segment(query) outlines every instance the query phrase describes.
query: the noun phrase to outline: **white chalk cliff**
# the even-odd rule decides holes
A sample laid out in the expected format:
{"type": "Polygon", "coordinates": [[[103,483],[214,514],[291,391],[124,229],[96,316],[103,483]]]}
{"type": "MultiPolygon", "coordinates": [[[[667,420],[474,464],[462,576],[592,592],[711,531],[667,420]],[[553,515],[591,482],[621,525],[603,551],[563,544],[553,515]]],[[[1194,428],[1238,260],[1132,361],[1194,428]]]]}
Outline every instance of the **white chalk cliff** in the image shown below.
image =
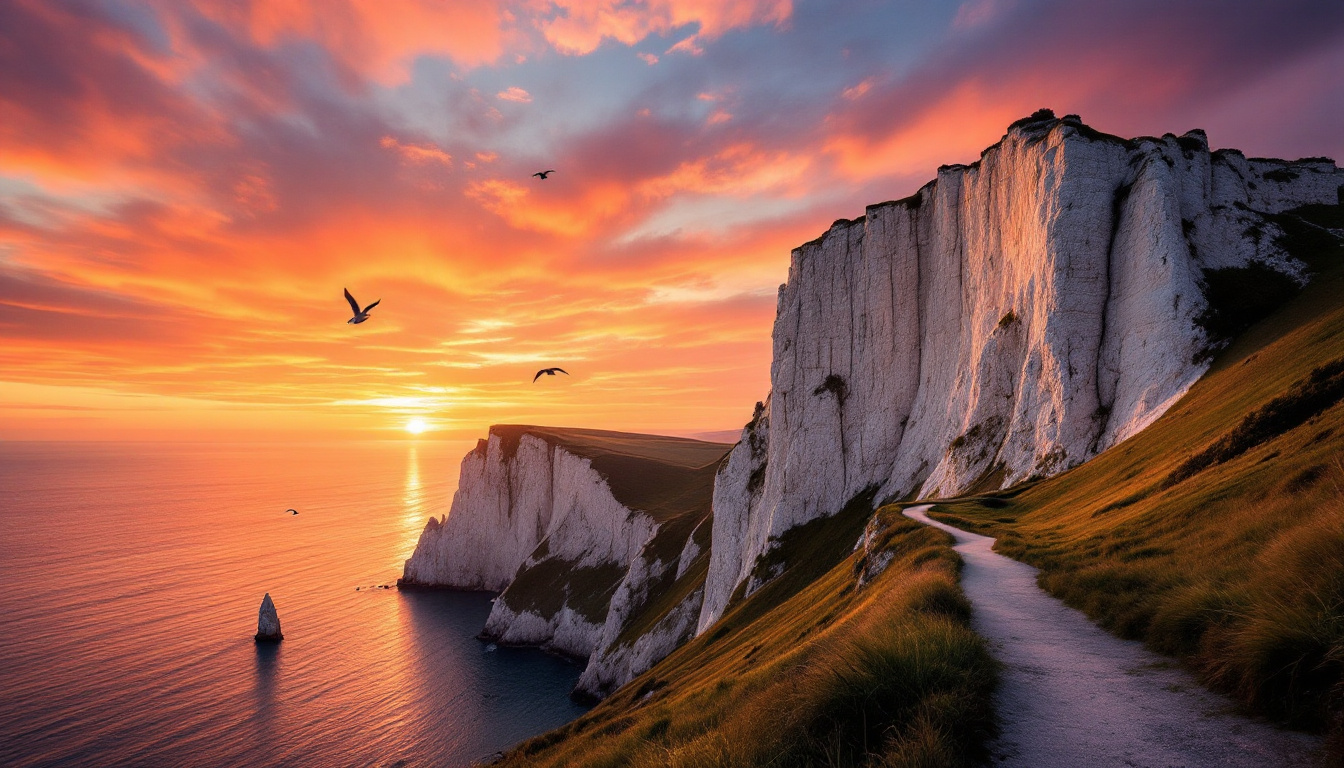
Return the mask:
{"type": "Polygon", "coordinates": [[[536,645],[590,660],[576,692],[601,697],[649,667],[694,633],[708,560],[709,506],[716,467],[731,446],[677,438],[582,430],[497,426],[463,459],[458,489],[447,517],[430,520],[403,572],[402,587],[429,586],[500,591],[482,634],[503,643],[536,645]],[[658,603],[674,591],[681,596],[674,604],[658,603]]]}
{"type": "Polygon", "coordinates": [[[855,495],[876,486],[878,499],[949,494],[973,487],[997,488],[1070,468],[1143,429],[1181,396],[1207,368],[1208,337],[1197,321],[1206,308],[1203,270],[1243,266],[1254,261],[1300,277],[1303,268],[1280,249],[1272,215],[1306,204],[1337,204],[1344,177],[1330,160],[1277,161],[1247,158],[1237,151],[1210,152],[1203,131],[1125,141],[1044,111],[1018,122],[973,165],[940,167],[937,178],[908,199],[868,207],[860,219],[835,222],[823,236],[792,251],[788,282],[779,291],[769,394],[716,479],[711,560],[698,631],[720,618],[736,589],[748,595],[771,575],[752,572],[773,538],[812,519],[837,513],[855,495]]]}

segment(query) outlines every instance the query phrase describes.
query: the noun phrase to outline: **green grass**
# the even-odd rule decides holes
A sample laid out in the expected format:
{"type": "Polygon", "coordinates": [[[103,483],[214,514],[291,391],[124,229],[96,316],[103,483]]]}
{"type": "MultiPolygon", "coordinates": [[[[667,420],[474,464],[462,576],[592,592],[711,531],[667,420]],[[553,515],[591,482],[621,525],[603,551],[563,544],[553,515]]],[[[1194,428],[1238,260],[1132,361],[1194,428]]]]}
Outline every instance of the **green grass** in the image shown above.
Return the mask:
{"type": "Polygon", "coordinates": [[[731,607],[715,630],[696,638],[573,723],[517,746],[501,763],[506,766],[882,766],[971,766],[981,761],[992,726],[991,695],[998,671],[982,640],[969,629],[969,607],[957,583],[959,562],[946,535],[903,518],[895,505],[878,511],[889,527],[881,542],[895,554],[892,564],[866,588],[854,590],[856,554],[850,551],[868,514],[853,512],[855,508],[810,527],[808,538],[780,542],[793,552],[781,578],[731,607]]]}
{"type": "Polygon", "coordinates": [[[1243,334],[1217,357],[1209,373],[1157,422],[1132,439],[1059,476],[1011,491],[939,503],[933,514],[941,520],[999,537],[995,549],[1041,568],[1040,585],[1116,633],[1182,659],[1204,682],[1233,695],[1245,708],[1309,730],[1344,729],[1344,423],[1338,380],[1344,349],[1344,272],[1338,261],[1316,259],[1318,277],[1296,297],[1243,334]]]}

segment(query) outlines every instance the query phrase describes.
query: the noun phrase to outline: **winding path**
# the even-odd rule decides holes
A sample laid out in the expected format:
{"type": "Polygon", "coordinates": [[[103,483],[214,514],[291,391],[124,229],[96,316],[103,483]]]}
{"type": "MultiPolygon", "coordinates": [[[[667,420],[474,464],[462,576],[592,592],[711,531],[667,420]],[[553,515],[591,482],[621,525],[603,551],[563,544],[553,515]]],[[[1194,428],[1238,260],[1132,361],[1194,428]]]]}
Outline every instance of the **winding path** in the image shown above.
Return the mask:
{"type": "Polygon", "coordinates": [[[1163,768],[1311,766],[1320,742],[1311,736],[1280,730],[1264,722],[1234,714],[1232,701],[1203,689],[1190,675],[1136,642],[1119,639],[1096,627],[1082,614],[1043,592],[1036,584],[1036,568],[992,552],[993,538],[966,532],[928,518],[926,505],[906,509],[904,515],[952,534],[963,560],[962,585],[974,608],[973,628],[990,642],[994,655],[1004,664],[996,700],[1002,735],[990,745],[993,766],[1020,766],[1024,768],[1163,768]]]}

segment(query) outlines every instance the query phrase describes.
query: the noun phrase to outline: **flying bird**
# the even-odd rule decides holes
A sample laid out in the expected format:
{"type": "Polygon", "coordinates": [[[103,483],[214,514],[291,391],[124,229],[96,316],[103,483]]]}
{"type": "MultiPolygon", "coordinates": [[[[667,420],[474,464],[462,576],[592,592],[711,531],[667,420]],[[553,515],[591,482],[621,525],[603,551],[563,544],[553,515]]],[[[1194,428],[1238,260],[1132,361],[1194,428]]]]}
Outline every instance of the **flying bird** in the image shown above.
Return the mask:
{"type": "Polygon", "coordinates": [[[292,508],[286,510],[286,512],[290,513],[292,515],[297,515],[298,511],[292,508]]]}
{"type": "Polygon", "coordinates": [[[557,367],[553,367],[539,370],[534,377],[533,382],[535,382],[543,374],[551,376],[554,376],[557,372],[569,375],[567,371],[557,367]]]}
{"type": "Polygon", "coordinates": [[[546,180],[549,174],[556,172],[554,169],[550,169],[532,174],[532,176],[538,177],[542,180],[546,180]]]}
{"type": "Polygon", "coordinates": [[[369,319],[368,313],[380,303],[380,299],[370,304],[362,310],[354,298],[347,289],[343,289],[345,297],[351,307],[354,314],[352,318],[347,321],[348,324],[359,324],[369,319]]]}

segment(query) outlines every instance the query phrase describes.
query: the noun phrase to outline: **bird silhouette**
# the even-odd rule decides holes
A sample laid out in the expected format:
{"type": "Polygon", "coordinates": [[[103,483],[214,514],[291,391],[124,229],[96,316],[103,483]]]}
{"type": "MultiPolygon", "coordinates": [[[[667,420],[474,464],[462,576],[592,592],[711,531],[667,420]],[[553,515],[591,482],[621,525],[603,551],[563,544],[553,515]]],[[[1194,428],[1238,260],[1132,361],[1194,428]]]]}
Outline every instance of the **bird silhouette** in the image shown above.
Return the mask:
{"type": "Polygon", "coordinates": [[[286,510],[286,512],[290,513],[292,515],[297,515],[298,511],[292,508],[286,510]]]}
{"type": "Polygon", "coordinates": [[[567,371],[557,367],[548,368],[539,370],[534,377],[533,382],[535,382],[542,374],[553,376],[558,372],[569,375],[567,371]]]}
{"type": "Polygon", "coordinates": [[[549,174],[556,172],[554,169],[550,169],[532,174],[532,176],[538,177],[542,180],[546,180],[549,174]]]}
{"type": "Polygon", "coordinates": [[[347,321],[348,324],[359,324],[369,319],[368,312],[378,305],[381,300],[377,300],[361,310],[355,299],[347,289],[343,289],[345,297],[351,307],[354,314],[352,318],[347,321]]]}

